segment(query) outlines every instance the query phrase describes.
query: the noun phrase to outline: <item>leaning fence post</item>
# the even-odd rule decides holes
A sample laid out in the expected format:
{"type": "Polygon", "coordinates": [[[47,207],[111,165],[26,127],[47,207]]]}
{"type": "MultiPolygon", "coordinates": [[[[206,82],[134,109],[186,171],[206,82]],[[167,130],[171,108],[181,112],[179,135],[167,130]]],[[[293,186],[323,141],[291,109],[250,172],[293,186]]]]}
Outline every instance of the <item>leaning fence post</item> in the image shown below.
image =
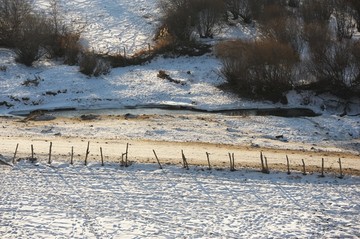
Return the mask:
{"type": "Polygon", "coordinates": [[[181,150],[183,162],[183,167],[187,169],[188,171],[189,168],[187,160],[184,154],[183,150],[181,150]]]}
{"type": "Polygon", "coordinates": [[[265,170],[264,161],[263,157],[263,153],[261,151],[260,153],[261,167],[262,167],[261,172],[263,172],[264,174],[265,170]]]}
{"type": "Polygon", "coordinates": [[[262,168],[261,172],[266,174],[270,174],[269,173],[267,162],[267,159],[263,154],[261,151],[260,156],[261,164],[262,168]]]}
{"type": "Polygon", "coordinates": [[[100,147],[101,161],[101,166],[104,166],[104,162],[103,155],[102,147],[100,147]]]}
{"type": "Polygon", "coordinates": [[[13,160],[12,161],[14,165],[15,163],[15,161],[18,149],[19,143],[17,143],[16,148],[14,153],[13,160]]]}
{"type": "Polygon", "coordinates": [[[286,155],[287,163],[287,174],[290,175],[291,174],[290,169],[290,165],[288,155],[286,155]]]}
{"type": "Polygon", "coordinates": [[[265,173],[269,174],[270,173],[268,165],[267,157],[264,157],[265,161],[265,167],[266,165],[265,173]]]}
{"type": "Polygon", "coordinates": [[[210,153],[206,152],[208,165],[208,170],[211,170],[210,158],[209,157],[210,153]]]}
{"type": "Polygon", "coordinates": [[[159,165],[159,168],[162,169],[162,166],[155,151],[154,149],[153,152],[157,161],[159,165]]]}
{"type": "Polygon", "coordinates": [[[302,159],[303,169],[303,175],[307,175],[306,171],[306,167],[305,164],[304,159],[302,159]]]}

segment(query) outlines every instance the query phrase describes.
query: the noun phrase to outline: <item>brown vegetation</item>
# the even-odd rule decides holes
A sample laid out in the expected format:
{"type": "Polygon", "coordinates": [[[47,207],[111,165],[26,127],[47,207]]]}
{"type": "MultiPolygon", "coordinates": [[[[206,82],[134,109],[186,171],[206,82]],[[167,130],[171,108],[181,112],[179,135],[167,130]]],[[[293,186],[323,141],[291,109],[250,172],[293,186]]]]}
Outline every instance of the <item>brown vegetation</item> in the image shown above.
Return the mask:
{"type": "Polygon", "coordinates": [[[239,40],[220,43],[216,49],[217,54],[222,60],[223,64],[222,73],[235,92],[242,96],[251,98],[272,100],[276,102],[282,99],[283,93],[291,89],[293,85],[293,68],[299,60],[298,55],[287,45],[271,40],[266,40],[255,42],[249,42],[239,40]]]}

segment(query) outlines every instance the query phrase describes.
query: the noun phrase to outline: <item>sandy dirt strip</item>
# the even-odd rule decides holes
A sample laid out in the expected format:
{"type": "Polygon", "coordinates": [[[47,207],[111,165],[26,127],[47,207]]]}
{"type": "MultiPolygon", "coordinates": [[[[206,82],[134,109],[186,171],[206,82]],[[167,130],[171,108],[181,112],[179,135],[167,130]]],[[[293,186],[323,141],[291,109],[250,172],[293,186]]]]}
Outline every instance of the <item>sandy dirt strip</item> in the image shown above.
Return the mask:
{"type": "MultiPolygon", "coordinates": [[[[119,132],[117,138],[115,126],[131,119],[117,118],[115,123],[113,117],[104,117],[100,119],[83,121],[77,118],[58,118],[51,121],[25,121],[14,118],[0,118],[3,126],[0,137],[0,153],[9,160],[12,159],[17,144],[19,144],[17,158],[31,157],[31,144],[34,148],[35,156],[41,161],[46,162],[48,158],[49,146],[52,141],[52,161],[70,161],[71,148],[74,147],[74,161],[84,161],[87,144],[90,141],[90,151],[89,160],[100,162],[100,147],[102,147],[106,162],[119,162],[121,154],[125,152],[127,143],[129,143],[129,160],[142,163],[157,163],[152,150],[155,150],[162,164],[182,164],[181,150],[183,150],[190,165],[202,165],[207,166],[206,152],[210,153],[211,167],[229,168],[229,153],[234,153],[236,169],[241,167],[260,169],[260,151],[266,156],[271,170],[287,170],[286,161],[286,154],[289,158],[291,170],[302,171],[302,158],[306,165],[306,172],[321,172],[321,159],[324,157],[326,172],[339,173],[339,157],[345,174],[360,175],[360,156],[356,153],[321,150],[299,150],[279,148],[269,148],[250,145],[238,145],[195,142],[170,142],[155,138],[151,140],[142,138],[129,138],[119,132]],[[83,131],[83,134],[76,135],[74,131],[83,131]],[[55,131],[54,127],[60,131],[55,131]],[[47,130],[52,133],[45,132],[47,130]]],[[[140,127],[149,123],[151,117],[132,119],[140,127]]]]}

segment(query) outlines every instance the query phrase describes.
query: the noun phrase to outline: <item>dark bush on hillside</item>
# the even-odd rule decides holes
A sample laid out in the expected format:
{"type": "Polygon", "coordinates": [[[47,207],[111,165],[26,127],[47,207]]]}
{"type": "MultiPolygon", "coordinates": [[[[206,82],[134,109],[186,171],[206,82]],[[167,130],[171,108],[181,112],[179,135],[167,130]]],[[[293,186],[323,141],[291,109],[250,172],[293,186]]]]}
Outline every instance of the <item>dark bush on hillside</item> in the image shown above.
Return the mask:
{"type": "Polygon", "coordinates": [[[258,20],[261,24],[265,24],[269,21],[273,20],[275,18],[283,18],[287,16],[288,14],[284,4],[275,3],[271,4],[267,3],[268,4],[264,4],[261,10],[261,14],[258,18],[258,20]]]}
{"type": "Polygon", "coordinates": [[[226,10],[230,12],[232,15],[234,20],[238,19],[240,17],[243,19],[244,23],[249,24],[253,21],[253,15],[252,10],[251,0],[226,0],[226,10]]]}
{"type": "Polygon", "coordinates": [[[52,29],[51,35],[49,36],[49,40],[47,46],[46,45],[49,58],[64,57],[64,63],[70,65],[76,65],[78,57],[81,51],[81,47],[79,42],[82,28],[78,27],[76,31],[74,27],[65,23],[64,18],[61,11],[58,0],[49,0],[50,6],[50,13],[48,19],[51,25],[52,29]]]}
{"type": "Polygon", "coordinates": [[[342,1],[341,2],[337,2],[335,12],[334,10],[334,15],[336,19],[336,26],[337,24],[336,31],[337,37],[340,41],[344,39],[351,39],[353,35],[356,24],[355,20],[353,18],[353,13],[351,8],[349,4],[347,4],[342,1]]]}
{"type": "Polygon", "coordinates": [[[14,43],[18,33],[19,29],[26,20],[30,14],[32,10],[30,2],[26,0],[0,0],[0,45],[4,47],[14,47],[14,43]]]}
{"type": "Polygon", "coordinates": [[[87,52],[81,54],[79,61],[80,72],[84,74],[89,76],[93,76],[97,77],[101,75],[105,75],[109,73],[111,69],[111,67],[109,63],[101,57],[92,52],[87,52]]]}
{"type": "Polygon", "coordinates": [[[263,14],[259,21],[261,24],[261,28],[265,35],[270,38],[275,39],[283,44],[289,44],[296,52],[300,53],[302,50],[304,45],[302,35],[302,29],[301,24],[298,18],[292,14],[286,9],[285,5],[273,4],[271,5],[265,5],[263,10],[263,14]]]}
{"type": "Polygon", "coordinates": [[[165,30],[170,35],[172,40],[183,45],[188,43],[192,44],[194,40],[192,32],[197,31],[200,37],[206,38],[213,37],[215,25],[221,21],[224,11],[224,4],[223,0],[179,0],[175,1],[169,0],[162,0],[160,5],[163,12],[162,24],[159,31],[160,32],[165,30]]]}
{"type": "Polygon", "coordinates": [[[227,81],[232,91],[244,97],[255,99],[260,99],[271,100],[275,102],[279,101],[283,98],[283,94],[293,88],[293,70],[299,59],[298,55],[288,45],[277,42],[273,40],[266,40],[258,42],[247,42],[238,40],[234,41],[223,42],[216,46],[216,54],[222,60],[223,66],[221,72],[227,81]]]}
{"type": "Polygon", "coordinates": [[[351,50],[354,64],[354,75],[353,82],[351,82],[354,87],[355,91],[355,94],[356,92],[359,97],[360,95],[360,41],[358,41],[354,43],[351,50]]]}
{"type": "Polygon", "coordinates": [[[346,40],[339,42],[332,39],[329,33],[328,28],[319,24],[309,24],[305,26],[305,36],[309,46],[309,52],[310,60],[307,65],[308,71],[313,75],[316,80],[314,84],[311,85],[311,89],[317,92],[329,92],[343,98],[348,98],[355,94],[359,86],[359,63],[358,59],[359,53],[358,43],[354,44],[352,41],[346,40]]]}
{"type": "Polygon", "coordinates": [[[176,1],[164,0],[160,2],[163,13],[162,25],[161,29],[165,29],[168,33],[173,39],[174,41],[178,41],[186,43],[192,40],[192,35],[194,23],[194,11],[191,5],[192,0],[180,0],[176,1]]]}
{"type": "Polygon", "coordinates": [[[294,8],[299,8],[300,6],[300,0],[289,0],[288,2],[288,6],[294,8]]]}
{"type": "Polygon", "coordinates": [[[223,19],[224,10],[225,8],[224,1],[222,0],[193,0],[195,9],[195,18],[196,16],[195,22],[196,28],[198,33],[201,38],[212,38],[214,34],[214,29],[217,24],[223,19]]]}
{"type": "Polygon", "coordinates": [[[352,9],[353,9],[352,13],[355,20],[357,24],[357,28],[360,33],[360,1],[358,0],[348,0],[348,2],[349,2],[352,9]]]}
{"type": "Polygon", "coordinates": [[[0,0],[0,46],[15,48],[16,60],[20,63],[30,66],[38,59],[45,55],[51,58],[56,57],[64,57],[65,63],[72,65],[76,64],[80,48],[79,42],[80,32],[76,32],[61,22],[59,9],[57,4],[58,0],[49,0],[52,10],[50,16],[46,16],[33,10],[30,0],[0,0]]]}
{"type": "Polygon", "coordinates": [[[328,22],[332,13],[333,13],[334,5],[334,0],[303,0],[302,6],[301,7],[301,11],[303,19],[306,24],[308,24],[316,22],[322,22],[320,23],[328,22]]]}
{"type": "Polygon", "coordinates": [[[16,61],[23,64],[27,66],[32,66],[33,62],[39,59],[46,53],[44,48],[48,42],[51,31],[51,27],[48,22],[45,18],[39,15],[28,15],[24,21],[21,26],[17,31],[15,40],[14,41],[16,57],[16,61]]]}

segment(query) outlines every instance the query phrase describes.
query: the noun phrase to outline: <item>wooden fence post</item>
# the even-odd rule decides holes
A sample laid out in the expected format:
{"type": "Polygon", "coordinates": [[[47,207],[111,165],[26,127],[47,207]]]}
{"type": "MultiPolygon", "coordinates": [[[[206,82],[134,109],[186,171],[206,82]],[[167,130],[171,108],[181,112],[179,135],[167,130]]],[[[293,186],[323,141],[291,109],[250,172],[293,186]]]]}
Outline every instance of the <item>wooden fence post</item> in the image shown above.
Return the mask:
{"type": "Polygon", "coordinates": [[[261,166],[262,168],[261,167],[261,172],[263,172],[264,174],[265,170],[264,161],[263,157],[263,153],[261,151],[260,153],[261,166]]]}
{"type": "Polygon", "coordinates": [[[234,153],[230,154],[229,152],[230,166],[230,171],[235,171],[234,155],[234,153]]]}
{"type": "Polygon", "coordinates": [[[129,143],[127,143],[125,157],[125,167],[126,167],[130,166],[128,164],[128,153],[129,143]]]}
{"type": "Polygon", "coordinates": [[[344,177],[342,167],[341,157],[340,159],[339,157],[339,161],[338,161],[340,169],[340,174],[339,178],[342,179],[344,177]]]}
{"type": "Polygon", "coordinates": [[[186,168],[188,171],[189,168],[187,160],[184,154],[183,150],[181,150],[183,162],[183,168],[186,168]]]}
{"type": "Polygon", "coordinates": [[[87,162],[88,156],[90,152],[89,150],[90,142],[91,141],[88,141],[86,153],[85,160],[85,164],[84,162],[85,166],[87,166],[87,162]]]}
{"type": "Polygon", "coordinates": [[[18,149],[19,143],[17,143],[16,148],[14,153],[13,160],[12,161],[14,165],[15,163],[15,161],[18,149]]]}
{"type": "Polygon", "coordinates": [[[287,174],[290,175],[291,174],[290,169],[290,165],[288,155],[286,155],[287,163],[287,174]]]}
{"type": "Polygon", "coordinates": [[[324,158],[322,158],[322,164],[321,171],[321,175],[318,176],[320,177],[325,177],[324,172],[324,158]]]}
{"type": "Polygon", "coordinates": [[[269,170],[267,157],[264,157],[265,161],[265,168],[266,166],[265,173],[268,174],[271,172],[269,170]]]}
{"type": "Polygon", "coordinates": [[[307,175],[306,171],[306,167],[304,159],[302,159],[303,169],[303,175],[307,175]]]}
{"type": "Polygon", "coordinates": [[[210,158],[209,157],[210,153],[206,152],[208,165],[208,170],[211,170],[210,158]]]}
{"type": "Polygon", "coordinates": [[[268,166],[267,162],[267,158],[264,156],[262,152],[260,154],[261,165],[262,167],[261,172],[267,174],[269,174],[268,166]]]}
{"type": "Polygon", "coordinates": [[[31,159],[34,160],[34,148],[32,144],[31,145],[31,159]]]}
{"type": "Polygon", "coordinates": [[[74,148],[72,145],[71,152],[71,156],[70,165],[73,165],[73,160],[74,152],[74,148]]]}
{"type": "Polygon", "coordinates": [[[51,161],[52,151],[52,142],[50,142],[49,153],[49,155],[48,164],[51,165],[51,161]]]}
{"type": "Polygon", "coordinates": [[[101,161],[101,166],[104,166],[104,161],[103,154],[102,147],[100,147],[101,161]]]}
{"type": "Polygon", "coordinates": [[[154,149],[153,152],[158,163],[160,169],[163,169],[161,164],[155,151],[154,149]]]}

